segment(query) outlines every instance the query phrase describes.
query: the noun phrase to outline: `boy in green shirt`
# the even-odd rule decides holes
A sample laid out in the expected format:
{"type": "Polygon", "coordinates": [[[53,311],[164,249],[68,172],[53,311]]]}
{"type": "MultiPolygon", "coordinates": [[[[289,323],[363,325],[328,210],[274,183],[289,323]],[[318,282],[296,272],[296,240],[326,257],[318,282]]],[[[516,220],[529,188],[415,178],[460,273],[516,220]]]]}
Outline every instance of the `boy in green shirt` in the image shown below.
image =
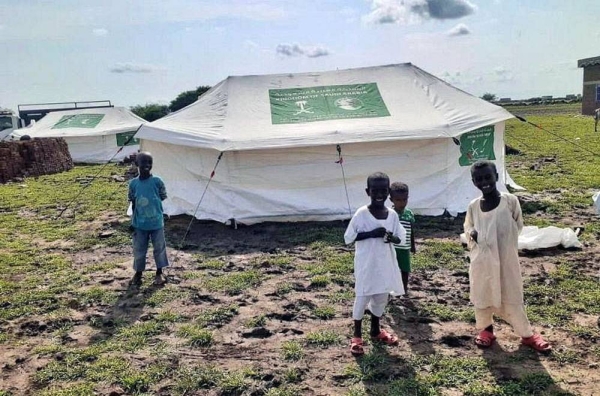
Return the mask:
{"type": "Polygon", "coordinates": [[[407,206],[409,195],[409,188],[407,184],[400,182],[393,182],[390,187],[390,199],[394,205],[393,208],[397,213],[401,224],[406,230],[406,244],[394,244],[398,263],[401,272],[405,295],[408,295],[408,288],[409,274],[411,271],[411,251],[414,255],[416,251],[414,232],[415,217],[413,213],[407,206]]]}

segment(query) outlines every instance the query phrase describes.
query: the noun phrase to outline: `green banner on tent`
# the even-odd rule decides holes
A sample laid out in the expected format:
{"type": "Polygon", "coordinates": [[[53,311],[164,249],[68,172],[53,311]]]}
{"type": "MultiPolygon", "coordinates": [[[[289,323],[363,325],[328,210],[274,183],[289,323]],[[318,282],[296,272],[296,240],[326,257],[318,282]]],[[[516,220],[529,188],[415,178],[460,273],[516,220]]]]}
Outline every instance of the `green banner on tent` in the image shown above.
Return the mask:
{"type": "Polygon", "coordinates": [[[139,144],[139,139],[134,138],[128,141],[130,137],[134,136],[137,131],[131,131],[129,132],[118,133],[117,132],[116,137],[117,146],[120,147],[126,146],[135,145],[139,144]]]}
{"type": "Polygon", "coordinates": [[[488,126],[463,134],[460,138],[460,148],[461,154],[459,161],[460,166],[469,166],[479,160],[495,160],[496,158],[494,152],[494,126],[488,126]]]}
{"type": "Polygon", "coordinates": [[[338,119],[366,118],[391,116],[381,96],[376,83],[326,86],[303,88],[281,89],[270,89],[269,94],[272,120],[272,124],[283,124],[302,123],[338,119]]]}
{"type": "Polygon", "coordinates": [[[52,127],[52,129],[75,128],[93,128],[97,126],[103,118],[105,114],[77,114],[75,115],[68,115],[62,116],[60,120],[52,127]]]}

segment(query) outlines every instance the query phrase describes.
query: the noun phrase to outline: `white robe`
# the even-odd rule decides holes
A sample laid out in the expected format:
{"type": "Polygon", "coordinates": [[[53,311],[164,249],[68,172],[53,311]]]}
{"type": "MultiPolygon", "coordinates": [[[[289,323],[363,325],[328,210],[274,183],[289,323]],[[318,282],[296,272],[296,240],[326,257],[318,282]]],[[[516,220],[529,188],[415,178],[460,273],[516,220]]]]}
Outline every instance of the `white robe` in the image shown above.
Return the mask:
{"type": "MultiPolygon", "coordinates": [[[[404,295],[404,290],[393,244],[384,242],[384,238],[369,238],[356,242],[354,263],[355,291],[357,296],[367,296],[385,293],[396,295],[404,295]]],[[[406,231],[399,221],[398,214],[389,208],[387,220],[377,220],[369,211],[366,205],[357,210],[350,222],[344,236],[347,245],[355,241],[358,233],[370,231],[382,227],[391,232],[400,239],[403,245],[406,241],[406,231]]]]}
{"type": "Polygon", "coordinates": [[[470,251],[470,298],[476,309],[483,309],[491,307],[499,308],[508,304],[523,304],[523,285],[520,265],[518,257],[518,236],[523,226],[522,212],[517,197],[508,193],[501,193],[500,203],[494,210],[487,212],[482,211],[480,205],[481,198],[473,199],[468,208],[464,225],[464,230],[467,237],[470,251]],[[470,237],[472,229],[478,232],[477,242],[473,241],[470,237]]]}

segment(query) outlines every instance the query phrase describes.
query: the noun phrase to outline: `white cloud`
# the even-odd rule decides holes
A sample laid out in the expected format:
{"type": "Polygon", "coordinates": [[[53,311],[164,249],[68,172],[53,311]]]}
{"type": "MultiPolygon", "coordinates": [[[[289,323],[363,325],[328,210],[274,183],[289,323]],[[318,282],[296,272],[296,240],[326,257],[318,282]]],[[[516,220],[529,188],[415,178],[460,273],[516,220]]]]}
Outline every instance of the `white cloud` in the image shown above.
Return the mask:
{"type": "Polygon", "coordinates": [[[366,23],[379,24],[395,23],[396,24],[407,24],[417,22],[422,20],[435,19],[441,20],[462,18],[476,12],[477,6],[472,3],[468,0],[371,0],[371,12],[362,18],[366,23]]]}
{"type": "Polygon", "coordinates": [[[244,47],[251,49],[255,49],[259,48],[259,44],[251,40],[248,39],[244,41],[244,47]]]}
{"type": "Polygon", "coordinates": [[[95,28],[97,29],[93,29],[92,32],[95,36],[101,37],[109,35],[108,34],[108,30],[104,28],[95,28]]]}
{"type": "Polygon", "coordinates": [[[471,34],[471,31],[467,25],[461,23],[457,25],[448,31],[447,34],[449,36],[458,36],[467,35],[471,34]]]}
{"type": "Polygon", "coordinates": [[[514,80],[514,76],[512,72],[511,71],[506,69],[502,66],[499,66],[494,68],[493,72],[494,76],[494,80],[497,82],[508,82],[514,80]]]}
{"type": "Polygon", "coordinates": [[[131,63],[125,62],[127,63],[118,63],[109,69],[111,73],[149,73],[161,70],[161,68],[151,65],[143,64],[131,63]]]}
{"type": "Polygon", "coordinates": [[[354,8],[347,7],[340,10],[340,14],[344,17],[346,22],[350,23],[355,22],[358,20],[359,11],[358,10],[354,8]]]}
{"type": "Polygon", "coordinates": [[[319,57],[330,55],[330,50],[322,46],[303,46],[299,44],[291,44],[283,43],[277,45],[276,49],[276,53],[280,55],[289,57],[298,56],[306,56],[310,58],[314,58],[319,57]]]}
{"type": "Polygon", "coordinates": [[[288,15],[286,11],[287,6],[279,0],[240,0],[200,1],[178,0],[163,1],[155,0],[132,0],[126,1],[109,0],[102,2],[97,2],[92,5],[87,2],[68,1],[68,7],[62,2],[39,1],[35,2],[26,1],[9,3],[0,1],[0,15],[11,15],[10,20],[2,21],[6,28],[7,36],[1,39],[57,39],[70,38],[83,30],[89,31],[98,26],[110,31],[113,26],[117,27],[146,25],[153,26],[158,24],[198,22],[221,19],[263,21],[272,21],[285,19],[288,15]]]}

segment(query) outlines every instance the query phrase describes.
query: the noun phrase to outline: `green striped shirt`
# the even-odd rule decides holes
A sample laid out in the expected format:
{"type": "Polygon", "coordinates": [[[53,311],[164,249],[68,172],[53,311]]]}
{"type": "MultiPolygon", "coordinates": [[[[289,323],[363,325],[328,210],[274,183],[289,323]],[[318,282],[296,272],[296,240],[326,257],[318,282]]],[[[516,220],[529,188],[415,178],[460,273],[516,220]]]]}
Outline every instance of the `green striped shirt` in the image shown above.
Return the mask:
{"type": "Polygon", "coordinates": [[[412,233],[412,229],[415,219],[413,212],[410,209],[406,208],[401,213],[397,211],[401,225],[405,228],[406,232],[406,239],[405,244],[394,244],[395,248],[406,250],[411,250],[412,233]]]}

